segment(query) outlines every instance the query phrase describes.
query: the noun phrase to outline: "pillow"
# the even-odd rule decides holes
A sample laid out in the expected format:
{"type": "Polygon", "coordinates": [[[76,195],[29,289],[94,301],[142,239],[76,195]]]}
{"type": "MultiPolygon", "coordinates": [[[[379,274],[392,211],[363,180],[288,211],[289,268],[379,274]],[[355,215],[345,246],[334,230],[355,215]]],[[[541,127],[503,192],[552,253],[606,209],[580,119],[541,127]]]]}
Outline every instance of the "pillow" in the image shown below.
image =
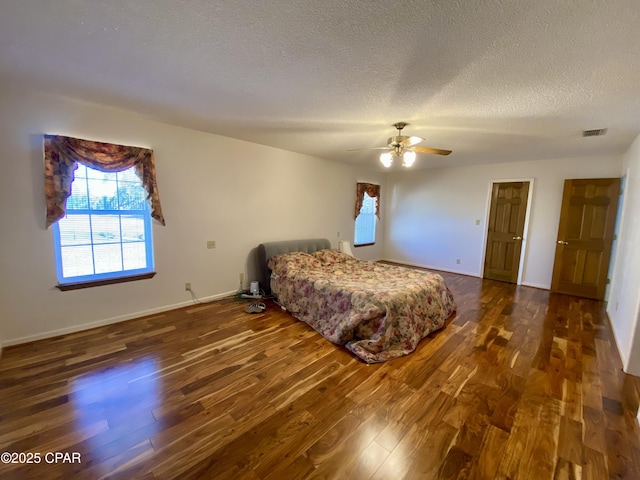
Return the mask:
{"type": "Polygon", "coordinates": [[[291,268],[301,268],[301,269],[318,267],[321,266],[320,261],[308,253],[300,252],[292,252],[284,254],[276,255],[268,259],[268,268],[276,272],[291,268]]]}
{"type": "Polygon", "coordinates": [[[332,265],[330,264],[345,262],[349,260],[354,260],[354,257],[345,253],[336,250],[332,250],[324,249],[315,252],[311,255],[322,263],[322,265],[332,265]]]}

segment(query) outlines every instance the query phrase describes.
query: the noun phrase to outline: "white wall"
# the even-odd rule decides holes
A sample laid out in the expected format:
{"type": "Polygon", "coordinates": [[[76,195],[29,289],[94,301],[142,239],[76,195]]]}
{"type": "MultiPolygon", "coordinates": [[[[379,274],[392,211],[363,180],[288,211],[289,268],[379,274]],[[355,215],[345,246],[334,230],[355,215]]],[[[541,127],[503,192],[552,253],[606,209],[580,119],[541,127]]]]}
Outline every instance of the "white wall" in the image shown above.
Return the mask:
{"type": "Polygon", "coordinates": [[[640,221],[640,153],[640,137],[638,137],[631,146],[624,156],[621,169],[621,175],[627,175],[623,203],[622,218],[619,230],[618,244],[615,255],[609,302],[607,308],[620,354],[622,358],[625,371],[635,375],[640,375],[640,310],[640,221]]]}
{"type": "MultiPolygon", "coordinates": [[[[195,294],[203,298],[211,298],[238,290],[240,272],[245,272],[247,282],[256,278],[253,260],[257,245],[265,241],[326,236],[337,247],[338,235],[353,242],[353,209],[356,181],[368,181],[384,185],[384,174],[259,145],[169,125],[119,110],[31,92],[0,92],[0,185],[3,200],[0,205],[0,244],[3,250],[0,260],[0,338],[8,345],[111,322],[190,303],[191,297],[184,289],[184,282],[191,282],[195,294]],[[51,231],[44,228],[42,137],[43,133],[68,135],[87,139],[154,148],[159,191],[167,226],[153,226],[156,275],[153,279],[65,292],[55,289],[56,280],[51,231]],[[206,240],[216,240],[216,250],[206,250],[206,240]]],[[[355,249],[356,256],[366,259],[382,258],[383,242],[379,240],[375,246],[355,249]]]]}
{"type": "MultiPolygon", "coordinates": [[[[621,157],[576,158],[535,161],[394,173],[389,174],[387,181],[387,204],[384,257],[390,260],[437,269],[479,276],[482,270],[486,224],[488,213],[491,182],[495,180],[533,179],[532,200],[528,235],[523,244],[524,265],[522,276],[522,284],[543,288],[550,288],[564,179],[572,178],[615,177],[620,175],[621,157]]],[[[451,155],[451,162],[455,164],[455,157],[451,155]]]]}

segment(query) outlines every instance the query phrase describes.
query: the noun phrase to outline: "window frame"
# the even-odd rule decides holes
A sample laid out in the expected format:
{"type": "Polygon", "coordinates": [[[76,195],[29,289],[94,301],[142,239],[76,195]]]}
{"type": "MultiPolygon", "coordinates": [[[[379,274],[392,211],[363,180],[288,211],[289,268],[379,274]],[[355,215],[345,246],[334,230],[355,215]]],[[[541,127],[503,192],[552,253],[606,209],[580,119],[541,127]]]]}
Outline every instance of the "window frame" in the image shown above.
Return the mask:
{"type": "MultiPolygon", "coordinates": [[[[376,210],[377,202],[379,201],[377,196],[372,197],[367,194],[369,193],[363,192],[363,200],[361,210],[354,222],[354,248],[356,248],[375,245],[376,241],[377,222],[376,210]],[[373,227],[372,231],[373,237],[373,241],[365,243],[356,243],[356,239],[357,225],[358,219],[362,213],[362,209],[366,207],[367,199],[371,199],[373,201],[372,210],[370,214],[373,218],[373,227]]],[[[369,215],[369,213],[366,214],[369,215]]]]}
{"type": "MultiPolygon", "coordinates": [[[[132,281],[141,279],[152,278],[155,274],[154,267],[153,232],[151,216],[151,208],[145,199],[142,209],[92,209],[89,200],[88,208],[67,208],[64,218],[70,215],[85,215],[89,217],[89,230],[91,243],[83,244],[92,248],[92,258],[95,272],[95,261],[94,246],[99,245],[105,245],[112,244],[119,245],[122,251],[122,245],[129,242],[122,242],[122,217],[130,215],[142,217],[145,235],[145,255],[147,267],[141,268],[100,273],[70,277],[65,278],[63,273],[62,254],[63,246],[61,240],[59,222],[55,222],[52,226],[57,283],[56,287],[61,290],[69,290],[132,281]],[[93,237],[91,229],[91,216],[99,216],[101,215],[118,216],[121,234],[120,241],[116,242],[95,243],[93,237]]],[[[89,177],[79,177],[74,179],[73,183],[79,180],[90,181],[89,177]]],[[[117,185],[117,174],[122,172],[101,172],[113,174],[117,185]]],[[[99,170],[85,165],[87,170],[99,170]]],[[[89,199],[89,191],[87,187],[87,195],[89,199]]]]}

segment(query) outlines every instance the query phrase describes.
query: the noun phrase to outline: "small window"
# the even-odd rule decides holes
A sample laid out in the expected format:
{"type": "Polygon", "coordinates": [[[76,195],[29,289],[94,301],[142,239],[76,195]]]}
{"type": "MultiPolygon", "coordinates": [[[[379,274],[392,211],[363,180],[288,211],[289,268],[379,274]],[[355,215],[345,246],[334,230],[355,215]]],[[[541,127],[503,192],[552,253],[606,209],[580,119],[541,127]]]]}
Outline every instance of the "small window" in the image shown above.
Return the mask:
{"type": "Polygon", "coordinates": [[[153,273],[152,233],[150,211],[146,198],[146,193],[133,168],[119,172],[102,172],[79,163],[72,186],[72,194],[67,198],[66,215],[53,225],[54,242],[58,283],[62,285],[104,281],[153,273]]]}
{"type": "Polygon", "coordinates": [[[376,217],[376,197],[370,197],[365,191],[364,195],[362,207],[358,216],[355,221],[355,231],[354,246],[358,246],[371,245],[375,243],[376,217]]]}

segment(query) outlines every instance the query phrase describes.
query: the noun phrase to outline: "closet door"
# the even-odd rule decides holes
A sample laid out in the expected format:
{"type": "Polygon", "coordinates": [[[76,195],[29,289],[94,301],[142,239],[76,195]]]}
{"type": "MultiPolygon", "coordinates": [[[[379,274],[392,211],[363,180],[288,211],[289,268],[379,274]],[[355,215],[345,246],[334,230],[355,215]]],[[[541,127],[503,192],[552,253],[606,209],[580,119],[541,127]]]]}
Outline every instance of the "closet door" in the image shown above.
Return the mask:
{"type": "Polygon", "coordinates": [[[517,283],[522,246],[523,235],[525,222],[529,187],[529,182],[506,182],[493,184],[484,268],[484,277],[491,279],[513,283],[517,283]]]}
{"type": "Polygon", "coordinates": [[[552,291],[600,300],[604,298],[615,225],[620,185],[620,178],[608,178],[604,179],[583,179],[565,180],[551,288],[552,291]]]}

